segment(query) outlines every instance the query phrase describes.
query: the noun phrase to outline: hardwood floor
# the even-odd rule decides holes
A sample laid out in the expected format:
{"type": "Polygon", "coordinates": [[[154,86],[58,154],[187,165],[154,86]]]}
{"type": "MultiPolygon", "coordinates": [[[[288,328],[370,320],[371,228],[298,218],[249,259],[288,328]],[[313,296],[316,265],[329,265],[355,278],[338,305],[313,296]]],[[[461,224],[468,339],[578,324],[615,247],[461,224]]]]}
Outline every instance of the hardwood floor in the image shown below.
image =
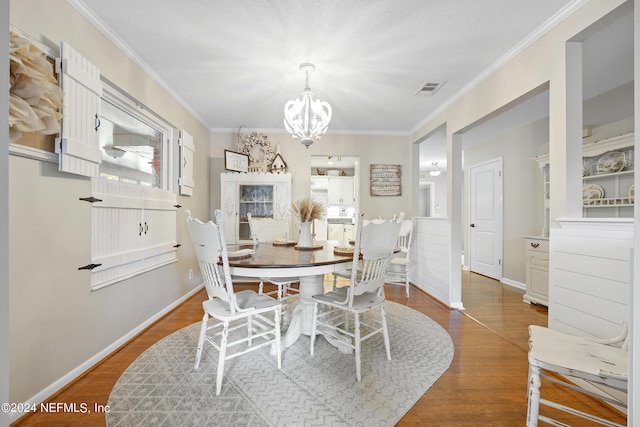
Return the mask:
{"type": "MultiPolygon", "coordinates": [[[[547,312],[544,307],[522,303],[523,292],[482,276],[464,272],[463,277],[463,300],[465,311],[451,310],[416,288],[412,286],[410,299],[406,300],[404,287],[388,285],[386,289],[387,299],[413,308],[429,316],[449,332],[455,347],[455,355],[451,366],[426,394],[414,405],[397,425],[402,426],[445,426],[449,427],[484,426],[525,426],[527,400],[527,327],[531,324],[546,325],[547,312]]],[[[106,405],[112,388],[124,370],[146,349],[162,338],[201,319],[202,314],[201,303],[207,296],[202,290],[50,399],[54,403],[87,403],[91,409],[94,404],[106,405]]],[[[35,412],[28,415],[15,422],[12,426],[105,426],[104,413],[76,414],[66,412],[50,413],[35,412]]],[[[627,420],[623,415],[599,402],[549,384],[543,384],[543,392],[602,417],[613,417],[614,421],[624,424],[627,420]]],[[[573,417],[564,415],[557,418],[571,426],[594,425],[573,417]]]]}

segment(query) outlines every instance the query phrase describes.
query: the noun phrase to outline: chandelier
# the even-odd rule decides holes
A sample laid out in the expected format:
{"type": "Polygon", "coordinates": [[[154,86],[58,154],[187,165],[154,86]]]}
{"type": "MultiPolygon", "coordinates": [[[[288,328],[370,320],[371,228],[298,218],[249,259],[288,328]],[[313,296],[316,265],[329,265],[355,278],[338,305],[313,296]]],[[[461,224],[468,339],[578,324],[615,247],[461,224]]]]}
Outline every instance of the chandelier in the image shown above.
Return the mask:
{"type": "Polygon", "coordinates": [[[438,166],[438,162],[433,162],[432,164],[432,168],[429,172],[430,175],[435,177],[436,176],[440,175],[441,172],[438,166]]]}
{"type": "Polygon", "coordinates": [[[309,74],[315,70],[315,66],[310,63],[304,63],[300,65],[300,69],[306,73],[306,83],[305,88],[302,93],[302,99],[290,100],[285,104],[284,111],[284,125],[286,130],[291,134],[294,139],[299,138],[302,144],[307,148],[313,143],[315,139],[319,139],[327,131],[332,115],[332,110],[330,105],[326,102],[322,102],[318,100],[313,100],[313,95],[309,87],[309,74]]]}

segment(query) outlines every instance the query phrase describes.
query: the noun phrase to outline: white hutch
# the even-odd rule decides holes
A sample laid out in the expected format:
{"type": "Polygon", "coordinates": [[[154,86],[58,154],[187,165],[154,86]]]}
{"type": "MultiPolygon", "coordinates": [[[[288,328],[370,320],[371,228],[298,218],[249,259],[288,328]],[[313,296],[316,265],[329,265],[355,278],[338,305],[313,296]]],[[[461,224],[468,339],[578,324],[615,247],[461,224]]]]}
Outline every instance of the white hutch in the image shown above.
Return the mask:
{"type": "MultiPolygon", "coordinates": [[[[633,218],[634,196],[634,133],[628,133],[583,145],[583,218],[633,218]]],[[[544,222],[541,236],[524,236],[526,260],[526,292],[522,299],[528,303],[548,304],[549,272],[549,191],[550,187],[549,154],[535,157],[544,176],[544,222]]]]}

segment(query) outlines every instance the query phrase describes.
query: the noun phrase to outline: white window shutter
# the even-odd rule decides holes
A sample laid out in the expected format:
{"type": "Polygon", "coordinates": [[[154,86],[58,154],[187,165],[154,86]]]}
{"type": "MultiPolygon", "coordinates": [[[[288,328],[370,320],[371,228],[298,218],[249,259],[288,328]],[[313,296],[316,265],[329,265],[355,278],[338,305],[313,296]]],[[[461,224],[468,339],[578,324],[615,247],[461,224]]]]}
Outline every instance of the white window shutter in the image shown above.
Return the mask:
{"type": "Polygon", "coordinates": [[[185,131],[181,129],[179,141],[180,149],[180,176],[179,180],[180,190],[180,194],[189,196],[193,194],[194,184],[194,168],[193,164],[195,147],[194,148],[193,137],[185,131]]]}
{"type": "Polygon", "coordinates": [[[101,160],[98,135],[99,113],[99,103],[102,92],[102,85],[100,81],[100,71],[92,64],[66,43],[62,42],[57,68],[61,85],[64,92],[63,105],[63,116],[60,136],[56,141],[56,151],[59,155],[59,170],[65,172],[91,177],[98,177],[101,160]]]}

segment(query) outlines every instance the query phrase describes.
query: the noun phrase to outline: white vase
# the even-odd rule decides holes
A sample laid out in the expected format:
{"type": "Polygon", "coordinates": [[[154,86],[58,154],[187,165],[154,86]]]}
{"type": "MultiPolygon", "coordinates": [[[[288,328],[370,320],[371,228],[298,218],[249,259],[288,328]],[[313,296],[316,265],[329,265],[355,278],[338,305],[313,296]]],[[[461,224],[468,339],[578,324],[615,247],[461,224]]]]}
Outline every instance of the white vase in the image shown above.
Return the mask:
{"type": "Polygon", "coordinates": [[[303,222],[299,224],[299,232],[298,247],[312,247],[313,244],[311,232],[311,222],[303,222]]]}

